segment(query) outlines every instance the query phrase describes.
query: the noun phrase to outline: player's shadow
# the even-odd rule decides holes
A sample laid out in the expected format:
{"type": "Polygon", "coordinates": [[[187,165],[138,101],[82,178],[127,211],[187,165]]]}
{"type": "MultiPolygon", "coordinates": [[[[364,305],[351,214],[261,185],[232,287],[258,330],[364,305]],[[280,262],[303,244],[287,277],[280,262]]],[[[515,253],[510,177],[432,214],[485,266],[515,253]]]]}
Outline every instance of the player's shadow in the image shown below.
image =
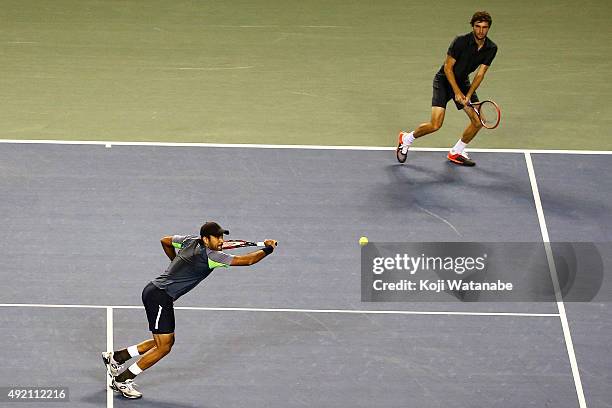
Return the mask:
{"type": "MultiPolygon", "coordinates": [[[[118,402],[123,400],[132,407],[171,408],[204,408],[208,407],[200,402],[193,405],[152,399],[152,398],[145,395],[142,399],[130,400],[116,393],[113,393],[113,399],[118,402]]],[[[106,400],[106,389],[102,389],[99,391],[93,392],[86,396],[77,400],[71,397],[69,402],[76,402],[81,401],[81,402],[93,405],[101,405],[102,402],[105,406],[106,400]]],[[[146,394],[146,390],[142,391],[146,394]]]]}
{"type": "MultiPolygon", "coordinates": [[[[383,185],[373,193],[373,197],[378,206],[383,205],[393,210],[401,209],[428,212],[427,208],[444,214],[455,213],[462,213],[469,217],[485,211],[498,211],[500,217],[504,217],[503,208],[531,208],[530,212],[535,212],[535,206],[533,192],[525,163],[518,161],[507,161],[501,170],[497,170],[490,159],[481,166],[471,167],[461,167],[448,162],[433,162],[426,157],[419,157],[404,164],[388,164],[385,169],[389,177],[389,184],[383,185]],[[488,207],[481,204],[487,203],[488,207]]],[[[589,218],[601,218],[608,203],[594,202],[587,197],[572,194],[571,186],[567,189],[549,189],[542,181],[538,180],[541,201],[547,214],[568,220],[580,220],[585,217],[589,218]]]]}
{"type": "Polygon", "coordinates": [[[390,181],[388,185],[382,186],[383,192],[376,192],[379,198],[383,196],[387,200],[380,200],[393,207],[405,208],[434,206],[440,209],[452,209],[465,204],[475,207],[479,204],[479,197],[486,194],[488,197],[497,198],[504,204],[534,202],[529,181],[507,172],[481,167],[460,167],[449,162],[432,165],[421,165],[417,163],[387,165],[386,170],[390,181]],[[451,197],[456,193],[458,197],[451,197]]]}
{"type": "MultiPolygon", "coordinates": [[[[425,165],[421,165],[422,159],[418,159],[401,164],[387,165],[386,170],[390,177],[391,186],[396,185],[398,189],[390,189],[390,198],[398,197],[404,204],[420,197],[438,197],[438,203],[442,202],[439,198],[444,196],[444,190],[437,189],[448,189],[457,187],[466,188],[465,194],[470,194],[483,192],[490,196],[499,193],[509,205],[516,201],[526,201],[533,203],[533,193],[526,166],[523,162],[504,164],[503,170],[497,170],[486,163],[475,167],[462,167],[445,160],[444,163],[427,161],[425,165]]],[[[569,217],[575,215],[575,209],[580,208],[581,212],[589,214],[596,214],[601,212],[601,205],[572,194],[571,189],[567,191],[551,191],[538,179],[541,198],[549,204],[546,209],[547,212],[559,213],[569,217]]]]}
{"type": "MultiPolygon", "coordinates": [[[[146,395],[141,399],[129,400],[114,392],[113,399],[118,402],[123,400],[132,407],[167,408],[207,408],[207,406],[201,402],[192,405],[192,404],[179,403],[152,399],[152,397],[147,397],[146,395]]],[[[71,402],[81,402],[94,405],[101,405],[102,402],[105,406],[107,392],[103,388],[99,391],[97,391],[77,400],[71,398],[71,402]]],[[[146,394],[146,390],[142,391],[146,394]]]]}
{"type": "MultiPolygon", "coordinates": [[[[130,407],[132,406],[141,407],[164,408],[207,408],[207,405],[200,402],[196,404],[188,404],[172,402],[160,400],[154,400],[145,396],[143,399],[135,400],[129,400],[130,407]]],[[[124,398],[116,394],[115,399],[122,399],[124,398]]]]}

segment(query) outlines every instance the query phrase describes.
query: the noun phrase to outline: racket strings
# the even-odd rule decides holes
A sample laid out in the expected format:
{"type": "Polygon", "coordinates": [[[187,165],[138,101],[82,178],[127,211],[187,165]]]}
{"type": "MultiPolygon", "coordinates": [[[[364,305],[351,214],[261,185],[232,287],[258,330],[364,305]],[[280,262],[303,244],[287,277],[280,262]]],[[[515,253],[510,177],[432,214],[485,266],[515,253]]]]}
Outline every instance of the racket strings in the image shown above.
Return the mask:
{"type": "Polygon", "coordinates": [[[480,107],[479,113],[482,121],[487,125],[495,125],[498,120],[498,112],[496,108],[492,103],[484,102],[480,107]]]}

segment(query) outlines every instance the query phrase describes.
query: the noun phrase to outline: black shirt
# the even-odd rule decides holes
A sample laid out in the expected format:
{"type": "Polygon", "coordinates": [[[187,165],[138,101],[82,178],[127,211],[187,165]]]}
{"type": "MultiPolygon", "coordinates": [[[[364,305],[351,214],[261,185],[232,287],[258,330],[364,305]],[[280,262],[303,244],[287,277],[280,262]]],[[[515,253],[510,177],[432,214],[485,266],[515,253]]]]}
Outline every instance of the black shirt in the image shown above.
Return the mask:
{"type": "MultiPolygon", "coordinates": [[[[497,53],[497,45],[486,36],[482,49],[478,50],[478,46],[472,32],[456,37],[449,47],[447,54],[454,58],[456,62],[453,68],[456,80],[459,83],[468,81],[469,74],[473,72],[482,64],[490,66],[497,53]]],[[[444,71],[444,63],[437,74],[445,76],[444,71]]]]}

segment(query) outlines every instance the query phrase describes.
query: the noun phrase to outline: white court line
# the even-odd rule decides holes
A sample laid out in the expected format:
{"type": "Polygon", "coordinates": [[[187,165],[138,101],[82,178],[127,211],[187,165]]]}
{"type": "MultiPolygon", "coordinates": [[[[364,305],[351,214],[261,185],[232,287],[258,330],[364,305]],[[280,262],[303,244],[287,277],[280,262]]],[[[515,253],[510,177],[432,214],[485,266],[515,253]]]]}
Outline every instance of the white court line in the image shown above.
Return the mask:
{"type": "MultiPolygon", "coordinates": [[[[113,307],[106,307],[107,334],[106,350],[110,351],[114,350],[113,337],[113,307]]],[[[110,376],[105,372],[106,381],[107,385],[106,395],[107,403],[107,408],[113,408],[114,400],[113,391],[109,387],[111,383],[110,376]]]]}
{"type": "Polygon", "coordinates": [[[231,67],[183,67],[171,68],[167,68],[165,69],[178,70],[186,70],[207,71],[215,71],[232,70],[236,70],[249,69],[255,67],[253,66],[235,66],[231,67]]]}
{"type": "MultiPolygon", "coordinates": [[[[294,145],[258,144],[205,143],[200,143],[152,142],[118,141],[88,141],[29,139],[20,140],[16,139],[0,139],[0,143],[13,144],[46,144],[69,145],[101,145],[134,146],[177,147],[249,148],[270,149],[289,149],[312,150],[345,150],[368,151],[391,151],[396,149],[395,147],[383,146],[360,146],[294,145]]],[[[506,149],[486,148],[472,148],[469,152],[496,153],[518,153],[523,154],[527,153],[540,154],[573,154],[596,155],[612,155],[612,151],[574,150],[506,149]]],[[[411,151],[434,151],[447,152],[448,148],[411,147],[411,151]]]]}
{"type": "Polygon", "coordinates": [[[550,273],[556,298],[564,337],[579,404],[579,408],[587,408],[586,402],[576,358],[569,326],[561,293],[558,278],[551,247],[539,191],[532,161],[530,153],[525,153],[525,158],[531,184],[539,222],[550,273]]]}
{"type": "MultiPolygon", "coordinates": [[[[504,316],[527,317],[559,317],[558,313],[524,313],[502,312],[472,312],[450,311],[416,311],[394,310],[361,310],[339,309],[310,309],[288,308],[250,308],[228,307],[180,307],[174,307],[175,310],[227,311],[234,312],[273,312],[298,313],[360,314],[402,315],[447,315],[470,316],[504,316]]],[[[0,304],[0,307],[21,307],[44,308],[67,308],[120,309],[144,309],[144,306],[116,305],[111,306],[101,305],[41,304],[0,304]]]]}
{"type": "Polygon", "coordinates": [[[328,25],[301,25],[297,27],[304,28],[351,28],[351,26],[346,26],[328,25]]]}

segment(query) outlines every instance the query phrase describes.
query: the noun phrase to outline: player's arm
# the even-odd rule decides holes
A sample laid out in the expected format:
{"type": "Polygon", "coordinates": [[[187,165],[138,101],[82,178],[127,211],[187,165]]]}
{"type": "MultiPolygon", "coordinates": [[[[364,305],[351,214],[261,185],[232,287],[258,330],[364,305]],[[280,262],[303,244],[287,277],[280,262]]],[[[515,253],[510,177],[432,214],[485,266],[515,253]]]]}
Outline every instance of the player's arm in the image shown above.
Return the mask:
{"type": "Polygon", "coordinates": [[[268,239],[264,241],[265,247],[266,248],[258,250],[242,255],[238,255],[234,256],[231,262],[230,266],[249,266],[254,264],[258,262],[264,258],[268,255],[272,253],[277,244],[277,241],[268,239]]]}
{"type": "Polygon", "coordinates": [[[488,65],[481,64],[476,74],[468,92],[465,96],[467,101],[469,101],[473,93],[476,91],[483,80],[486,73],[489,67],[488,65]]]}
{"type": "Polygon", "coordinates": [[[452,88],[455,95],[454,99],[458,102],[463,104],[467,103],[466,97],[463,94],[457,83],[454,73],[453,69],[456,62],[455,58],[448,54],[447,55],[444,64],[444,72],[447,79],[452,88]]]}
{"type": "Polygon", "coordinates": [[[163,250],[170,260],[173,260],[176,256],[176,252],[175,248],[173,244],[173,237],[171,236],[166,236],[160,239],[163,250]]]}

